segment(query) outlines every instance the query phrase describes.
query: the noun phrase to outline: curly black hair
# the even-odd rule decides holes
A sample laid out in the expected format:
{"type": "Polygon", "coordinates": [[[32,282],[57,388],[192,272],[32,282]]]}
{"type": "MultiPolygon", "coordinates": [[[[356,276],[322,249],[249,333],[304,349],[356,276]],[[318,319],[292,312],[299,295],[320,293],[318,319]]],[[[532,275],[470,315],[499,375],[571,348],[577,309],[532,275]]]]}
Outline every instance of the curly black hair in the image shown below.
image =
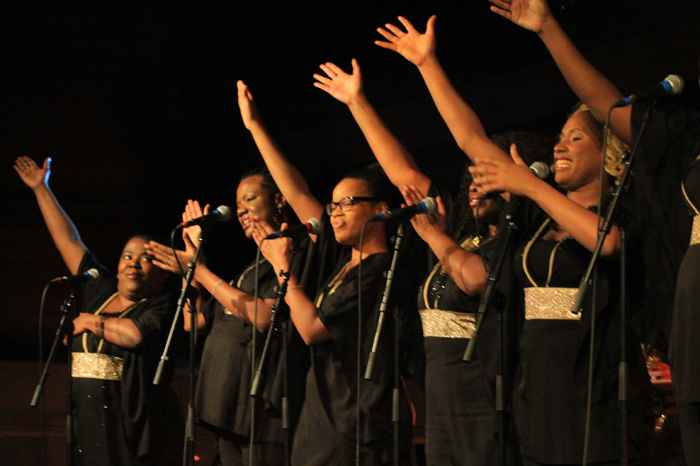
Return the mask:
{"type": "MultiPolygon", "coordinates": [[[[490,139],[506,153],[510,155],[510,148],[512,144],[516,145],[519,155],[528,166],[536,161],[542,161],[551,166],[553,159],[554,138],[538,132],[514,130],[492,135],[490,139]]],[[[459,225],[460,236],[475,235],[477,230],[481,232],[486,231],[489,224],[498,224],[500,219],[488,218],[478,224],[469,205],[469,187],[474,179],[468,169],[471,163],[467,161],[460,185],[460,189],[457,198],[457,204],[461,214],[459,225]]],[[[496,200],[499,206],[499,211],[503,210],[505,202],[501,196],[497,196],[496,200]]]]}

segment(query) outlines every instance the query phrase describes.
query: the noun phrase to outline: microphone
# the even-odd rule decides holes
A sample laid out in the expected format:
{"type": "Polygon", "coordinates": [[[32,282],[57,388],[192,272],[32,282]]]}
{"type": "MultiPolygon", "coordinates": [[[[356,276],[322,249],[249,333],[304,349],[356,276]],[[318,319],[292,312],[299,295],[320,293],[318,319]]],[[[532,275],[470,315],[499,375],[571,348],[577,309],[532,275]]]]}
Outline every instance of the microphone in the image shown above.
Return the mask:
{"type": "Polygon", "coordinates": [[[406,221],[418,214],[423,214],[423,213],[431,215],[437,211],[437,203],[435,199],[431,197],[427,197],[418,203],[405,207],[393,209],[387,212],[378,214],[370,218],[369,221],[386,221],[391,219],[395,219],[401,221],[406,221]]]}
{"type": "Polygon", "coordinates": [[[532,172],[536,176],[544,181],[550,174],[550,166],[545,163],[541,161],[536,161],[529,166],[529,168],[532,172]]]}
{"type": "Polygon", "coordinates": [[[678,95],[683,91],[684,85],[684,80],[678,75],[670,74],[663,81],[655,85],[646,92],[646,93],[638,95],[632,95],[622,98],[613,105],[613,108],[623,107],[632,104],[637,101],[655,102],[660,98],[667,95],[678,95]]]}
{"type": "Polygon", "coordinates": [[[232,216],[232,212],[230,208],[225,205],[221,205],[211,212],[207,214],[189,221],[178,224],[176,228],[184,228],[197,225],[204,225],[216,221],[226,221],[230,220],[232,216]]]}
{"type": "Polygon", "coordinates": [[[51,280],[50,283],[68,282],[75,283],[86,281],[90,281],[99,278],[99,273],[97,269],[92,268],[81,274],[65,276],[57,277],[51,280]]]}
{"type": "Polygon", "coordinates": [[[322,228],[319,220],[315,218],[310,218],[307,222],[287,228],[287,229],[274,232],[265,237],[265,240],[281,238],[286,237],[290,237],[294,238],[303,235],[310,234],[317,235],[321,233],[322,228]]]}

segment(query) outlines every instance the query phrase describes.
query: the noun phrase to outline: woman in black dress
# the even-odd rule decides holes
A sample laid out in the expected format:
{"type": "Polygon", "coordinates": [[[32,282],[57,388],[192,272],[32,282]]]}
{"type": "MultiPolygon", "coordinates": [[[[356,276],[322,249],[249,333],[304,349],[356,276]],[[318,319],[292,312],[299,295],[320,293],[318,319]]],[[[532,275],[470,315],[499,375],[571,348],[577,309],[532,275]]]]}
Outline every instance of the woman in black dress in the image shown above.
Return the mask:
{"type": "MultiPolygon", "coordinates": [[[[385,327],[380,340],[379,357],[371,380],[364,380],[363,376],[377,322],[378,307],[384,283],[383,272],[390,266],[391,256],[388,250],[384,222],[372,222],[367,225],[361,251],[360,239],[363,226],[370,217],[387,210],[387,179],[375,170],[361,170],[340,180],[333,191],[333,201],[324,207],[311,193],[303,177],[278,149],[257,115],[251,93],[240,80],[238,86],[239,105],[245,126],[251,133],[267,165],[281,190],[300,219],[322,218],[323,230],[319,235],[311,235],[315,242],[312,260],[321,284],[315,294],[308,294],[301,288],[297,273],[290,274],[285,300],[290,308],[292,319],[301,336],[311,349],[311,369],[307,375],[305,400],[293,446],[292,465],[353,464],[358,453],[361,465],[387,464],[392,462],[392,437],[391,404],[393,383],[392,370],[391,324],[385,327]],[[363,313],[358,316],[358,299],[363,313]]],[[[289,239],[263,242],[262,249],[278,273],[289,270],[289,239]]],[[[262,239],[268,231],[260,227],[255,238],[262,239]]]]}
{"type": "MultiPolygon", "coordinates": [[[[264,389],[252,409],[250,392],[252,383],[252,366],[253,332],[258,331],[255,351],[259,359],[271,319],[271,309],[276,300],[276,277],[272,266],[263,257],[258,264],[258,300],[254,299],[256,264],[255,260],[229,282],[220,277],[207,266],[202,254],[195,270],[193,286],[207,289],[210,297],[204,304],[200,296],[197,302],[197,331],[208,331],[203,351],[195,403],[198,422],[215,434],[222,465],[249,465],[251,418],[254,410],[254,450],[255,465],[280,465],[285,463],[285,431],[282,424],[283,366],[286,356],[281,352],[282,344],[276,337],[269,351],[266,363],[264,389]],[[257,324],[252,326],[257,314],[257,324]]],[[[242,175],[237,191],[237,218],[247,238],[253,239],[254,224],[263,222],[270,231],[279,229],[281,224],[292,214],[267,170],[259,169],[242,175]]],[[[152,241],[149,245],[156,259],[155,264],[178,274],[179,268],[170,248],[152,241]]],[[[192,259],[201,228],[196,226],[185,229],[186,251],[178,251],[180,263],[185,264],[192,259]]],[[[202,210],[198,202],[189,200],[182,220],[186,222],[209,213],[209,205],[202,210]]],[[[302,243],[294,259],[294,270],[299,271],[305,256],[305,247],[302,243]]],[[[300,406],[301,394],[297,389],[293,401],[293,406],[300,406]]],[[[185,330],[190,330],[190,314],[184,313],[185,330]]],[[[303,366],[293,365],[290,371],[293,378],[303,366]]],[[[298,342],[293,329],[289,335],[291,342],[298,342]]],[[[299,383],[291,383],[292,391],[299,383]]]]}
{"type": "MultiPolygon", "coordinates": [[[[431,250],[422,252],[427,258],[427,271],[421,282],[417,302],[422,322],[425,354],[426,440],[426,457],[428,464],[450,464],[483,465],[498,463],[497,433],[498,429],[494,398],[498,339],[489,334],[478,347],[478,356],[468,364],[462,359],[475,327],[475,316],[486,281],[487,266],[493,254],[503,200],[499,197],[483,199],[470,174],[466,172],[457,195],[442,186],[436,186],[428,176],[421,172],[413,158],[387,128],[364,94],[359,64],[353,59],[351,75],[330,62],[320,66],[325,75],[316,75],[315,85],[348,106],[379,162],[393,184],[401,189],[408,204],[420,203],[425,193],[438,199],[438,212],[433,216],[419,215],[412,220],[413,227],[431,250]]],[[[498,136],[499,143],[505,143],[505,151],[515,142],[530,155],[551,150],[538,135],[514,132],[507,136],[498,136]]],[[[417,55],[428,52],[413,44],[410,50],[404,48],[403,53],[418,61],[417,55]]],[[[434,41],[434,36],[427,37],[420,35],[418,41],[434,41]]]]}
{"type": "MultiPolygon", "coordinates": [[[[674,394],[678,406],[685,453],[689,464],[700,464],[700,373],[700,341],[695,335],[700,326],[700,314],[697,309],[700,275],[700,190],[700,166],[697,162],[700,152],[700,112],[663,109],[641,100],[632,105],[613,110],[610,117],[611,128],[619,138],[630,144],[638,139],[644,119],[649,120],[641,139],[633,168],[633,178],[637,204],[637,217],[642,232],[642,256],[648,273],[643,289],[643,318],[648,328],[645,342],[653,345],[662,352],[668,352],[672,373],[674,394]]],[[[610,108],[623,97],[619,90],[584,58],[560,26],[543,0],[492,0],[492,10],[520,26],[537,34],[548,49],[572,89],[600,121],[604,120],[610,108]]]]}
{"type": "Polygon", "coordinates": [[[93,268],[99,271],[99,278],[82,283],[76,291],[79,314],[73,321],[72,359],[73,416],[74,442],[72,456],[75,465],[176,465],[180,463],[184,430],[178,403],[171,385],[166,381],[157,386],[153,384],[155,371],[166,340],[175,310],[174,295],[164,290],[168,274],[153,265],[151,256],[145,248],[150,238],[141,235],[130,238],[124,247],[115,276],[100,264],[82,241],[76,228],[49,188],[50,159],[46,159],[40,169],[30,157],[19,157],[13,166],[22,179],[33,191],[51,236],[71,274],[82,274],[93,268]]]}

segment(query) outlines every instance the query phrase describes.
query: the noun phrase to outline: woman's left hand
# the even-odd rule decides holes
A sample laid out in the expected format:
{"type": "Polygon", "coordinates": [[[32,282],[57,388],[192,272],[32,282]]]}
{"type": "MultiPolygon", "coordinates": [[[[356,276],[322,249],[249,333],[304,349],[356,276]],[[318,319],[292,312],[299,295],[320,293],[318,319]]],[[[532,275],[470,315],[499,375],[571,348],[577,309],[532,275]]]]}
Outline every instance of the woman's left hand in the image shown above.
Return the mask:
{"type": "Polygon", "coordinates": [[[90,313],[80,313],[73,321],[73,336],[78,335],[95,327],[95,323],[100,317],[90,313]]]}
{"type": "Polygon", "coordinates": [[[155,241],[151,241],[145,245],[146,251],[153,256],[153,264],[162,269],[179,275],[183,275],[183,271],[180,267],[187,269],[187,265],[194,257],[194,250],[190,251],[173,250],[172,248],[164,245],[155,241]],[[175,256],[177,253],[177,259],[175,256]]]}
{"type": "Polygon", "coordinates": [[[499,192],[506,192],[517,195],[527,196],[539,180],[531,171],[519,155],[515,144],[511,144],[511,154],[512,160],[501,159],[493,157],[486,159],[475,158],[475,165],[468,168],[479,188],[479,192],[483,194],[494,191],[499,192]]]}
{"type": "MultiPolygon", "coordinates": [[[[281,238],[265,240],[267,236],[274,232],[273,228],[265,221],[256,216],[252,220],[253,238],[260,248],[262,254],[271,264],[278,274],[281,271],[288,271],[291,260],[292,238],[281,238]]],[[[282,225],[281,229],[287,229],[286,223],[282,225]]]]}
{"type": "MultiPolygon", "coordinates": [[[[424,214],[415,215],[411,220],[411,224],[419,235],[424,241],[428,242],[433,235],[445,233],[447,224],[445,207],[439,196],[436,199],[438,207],[436,213],[432,215],[424,214]]],[[[421,202],[426,197],[418,189],[413,186],[404,186],[401,191],[408,206],[421,202]]]]}

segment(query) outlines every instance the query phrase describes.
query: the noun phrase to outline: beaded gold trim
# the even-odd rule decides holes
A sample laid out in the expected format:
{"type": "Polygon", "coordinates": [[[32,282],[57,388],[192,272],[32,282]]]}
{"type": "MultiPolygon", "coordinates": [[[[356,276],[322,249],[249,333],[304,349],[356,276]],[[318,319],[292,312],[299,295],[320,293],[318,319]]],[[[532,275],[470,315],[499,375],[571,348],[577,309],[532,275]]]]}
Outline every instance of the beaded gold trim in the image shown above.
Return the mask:
{"type": "Polygon", "coordinates": [[[470,339],[475,331],[475,315],[472,313],[462,313],[451,311],[432,309],[420,310],[424,337],[457,338],[470,339]]]}
{"type": "Polygon", "coordinates": [[[72,377],[77,378],[89,378],[116,381],[121,381],[124,359],[110,355],[98,353],[72,353],[72,377]]]}
{"type": "Polygon", "coordinates": [[[692,245],[700,243],[700,215],[695,215],[694,217],[692,230],[691,232],[690,245],[692,245]]]}
{"type": "Polygon", "coordinates": [[[540,287],[536,288],[532,287],[524,288],[525,296],[525,316],[526,320],[542,319],[549,320],[580,320],[581,313],[575,314],[571,312],[578,289],[576,288],[540,287]]]}

